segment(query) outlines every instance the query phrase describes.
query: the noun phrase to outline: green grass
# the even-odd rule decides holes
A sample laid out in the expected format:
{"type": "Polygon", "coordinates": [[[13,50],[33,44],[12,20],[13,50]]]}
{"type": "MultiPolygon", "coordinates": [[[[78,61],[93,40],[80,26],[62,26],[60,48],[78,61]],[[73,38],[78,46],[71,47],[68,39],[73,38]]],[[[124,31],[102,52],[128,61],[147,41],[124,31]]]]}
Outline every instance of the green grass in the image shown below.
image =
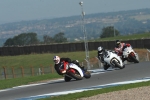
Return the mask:
{"type": "MultiPolygon", "coordinates": [[[[29,77],[33,75],[35,76],[41,74],[39,71],[39,67],[42,71],[41,66],[41,65],[43,66],[43,70],[44,74],[52,73],[56,71],[54,69],[53,65],[54,67],[53,56],[55,55],[59,55],[61,57],[69,57],[73,60],[77,59],[81,62],[84,61],[85,63],[85,52],[83,51],[79,51],[81,52],[70,52],[62,53],[58,53],[48,54],[50,53],[44,54],[35,54],[27,55],[11,56],[1,56],[0,59],[0,80],[5,78],[4,74],[3,76],[4,71],[3,67],[5,67],[6,71],[6,77],[7,79],[14,78],[14,77],[17,78],[22,77],[23,74],[26,78],[27,76],[29,77]],[[14,75],[12,72],[12,66],[14,69],[14,75]],[[22,65],[24,73],[23,71],[22,73],[21,67],[22,65]],[[31,66],[32,66],[34,71],[31,71],[31,66]],[[32,72],[34,73],[31,73],[32,72]]],[[[90,51],[89,53],[91,58],[96,56],[97,55],[97,51],[96,50],[94,51],[90,51]]],[[[98,67],[98,64],[94,64],[96,65],[92,65],[98,67]]]]}
{"type": "MultiPolygon", "coordinates": [[[[54,65],[53,58],[54,55],[59,55],[61,57],[70,57],[72,59],[78,59],[80,62],[81,60],[83,61],[85,57],[85,52],[83,51],[81,52],[74,52],[64,53],[60,53],[48,54],[50,53],[44,54],[33,54],[27,55],[11,56],[0,56],[0,72],[2,72],[4,66],[8,68],[9,69],[11,69],[11,67],[14,67],[15,69],[20,68],[20,66],[24,66],[23,67],[28,69],[29,72],[30,70],[30,66],[37,67],[38,69],[41,65],[46,67],[47,66],[54,65]]],[[[33,82],[44,80],[48,80],[56,78],[58,78],[62,77],[55,73],[51,74],[44,75],[40,75],[36,76],[36,75],[31,77],[31,75],[25,76],[24,78],[20,77],[22,78],[18,78],[8,79],[0,80],[0,89],[10,88],[16,86],[28,84],[28,83],[33,82]]],[[[91,53],[94,57],[96,53],[96,51],[91,51],[91,53]]],[[[16,69],[15,71],[15,73],[17,73],[16,69]]],[[[11,73],[11,70],[8,71],[11,73]]],[[[20,75],[21,77],[21,72],[20,75]]]]}
{"type": "MultiPolygon", "coordinates": [[[[84,61],[85,57],[85,53],[84,51],[80,51],[78,52],[73,52],[59,53],[55,53],[51,54],[53,53],[49,54],[51,53],[41,54],[32,54],[28,55],[12,56],[0,56],[0,68],[4,67],[5,66],[10,68],[13,67],[17,68],[23,66],[25,68],[29,68],[31,66],[36,67],[40,67],[41,65],[43,66],[47,66],[54,65],[53,58],[53,56],[57,55],[61,57],[69,57],[73,60],[78,59],[80,61],[84,61]]],[[[95,57],[97,55],[97,51],[96,50],[94,51],[90,51],[90,57],[95,57]]]]}
{"type": "Polygon", "coordinates": [[[146,82],[143,82],[131,84],[122,85],[118,86],[110,87],[101,89],[93,90],[86,91],[77,93],[70,94],[57,96],[53,97],[49,97],[41,99],[38,100],[76,100],[80,98],[93,96],[96,95],[100,94],[105,93],[116,91],[125,90],[129,89],[134,88],[145,86],[150,86],[150,81],[146,82]]]}
{"type": "Polygon", "coordinates": [[[12,88],[13,87],[22,85],[26,85],[33,82],[36,82],[44,80],[49,80],[54,79],[61,78],[63,77],[57,74],[58,73],[54,73],[50,74],[43,75],[28,77],[18,78],[10,79],[0,80],[0,89],[12,88]]]}

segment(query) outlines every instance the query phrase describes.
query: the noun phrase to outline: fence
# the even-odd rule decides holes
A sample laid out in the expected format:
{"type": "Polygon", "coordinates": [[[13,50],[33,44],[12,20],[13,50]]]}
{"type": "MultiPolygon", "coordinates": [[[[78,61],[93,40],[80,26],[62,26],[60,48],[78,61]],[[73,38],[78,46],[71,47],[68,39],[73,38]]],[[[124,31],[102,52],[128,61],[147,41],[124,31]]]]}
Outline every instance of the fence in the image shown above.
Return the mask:
{"type": "MultiPolygon", "coordinates": [[[[17,55],[27,54],[36,53],[52,53],[67,52],[82,51],[86,50],[85,49],[84,43],[66,43],[64,44],[59,44],[43,45],[28,46],[24,46],[10,47],[0,47],[0,56],[17,55]]],[[[102,46],[107,49],[113,49],[115,46],[115,42],[113,41],[104,41],[102,42],[88,42],[88,49],[91,50],[97,50],[97,48],[98,46],[102,46]]],[[[150,48],[150,39],[139,39],[135,40],[127,40],[122,42],[130,43],[134,48],[150,48]]]]}
{"type": "MultiPolygon", "coordinates": [[[[6,79],[17,78],[21,77],[34,76],[41,75],[45,74],[54,73],[56,72],[53,65],[51,65],[47,67],[45,67],[41,65],[40,67],[35,67],[31,66],[27,68],[25,68],[22,66],[18,68],[14,67],[5,67],[7,66],[0,68],[0,79],[6,79]]],[[[90,63],[91,69],[96,69],[101,67],[103,66],[98,64],[100,64],[100,62],[97,58],[94,62],[92,60],[90,63]]],[[[88,66],[85,64],[87,64],[86,62],[82,62],[81,65],[84,66],[88,66]]]]}
{"type": "Polygon", "coordinates": [[[39,67],[39,68],[31,66],[30,68],[24,68],[22,65],[20,68],[10,67],[2,67],[4,68],[0,69],[0,73],[1,73],[0,79],[5,79],[16,78],[30,76],[34,76],[46,74],[50,73],[54,73],[55,71],[53,66],[44,67],[44,66],[39,67]]]}

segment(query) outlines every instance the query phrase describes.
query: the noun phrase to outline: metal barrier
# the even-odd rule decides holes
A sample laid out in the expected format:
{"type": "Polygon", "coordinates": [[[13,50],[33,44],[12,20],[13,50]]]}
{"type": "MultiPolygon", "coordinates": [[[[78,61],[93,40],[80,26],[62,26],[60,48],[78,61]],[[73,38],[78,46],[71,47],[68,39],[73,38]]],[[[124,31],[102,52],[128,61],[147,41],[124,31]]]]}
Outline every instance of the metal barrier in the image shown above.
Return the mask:
{"type": "MultiPolygon", "coordinates": [[[[27,54],[38,53],[36,54],[45,53],[53,53],[68,52],[85,51],[84,44],[85,43],[67,43],[63,44],[56,44],[46,45],[42,45],[26,46],[22,46],[6,47],[0,47],[0,56],[7,56],[12,55],[10,56],[19,55],[27,54]]],[[[114,49],[115,45],[115,42],[113,41],[104,41],[100,42],[88,42],[88,46],[90,51],[93,50],[97,50],[97,47],[100,46],[101,46],[107,49],[114,49]]],[[[129,40],[123,41],[121,42],[129,43],[131,44],[133,48],[150,48],[150,39],[138,39],[136,40],[129,40]]]]}

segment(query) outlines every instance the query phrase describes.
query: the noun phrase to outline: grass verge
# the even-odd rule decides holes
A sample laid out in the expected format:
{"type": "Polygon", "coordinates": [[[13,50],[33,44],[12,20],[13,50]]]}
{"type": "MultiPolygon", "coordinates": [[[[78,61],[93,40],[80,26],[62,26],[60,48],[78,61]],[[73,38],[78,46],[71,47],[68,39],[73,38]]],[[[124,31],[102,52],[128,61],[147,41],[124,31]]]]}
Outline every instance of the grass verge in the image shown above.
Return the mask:
{"type": "Polygon", "coordinates": [[[60,78],[62,78],[62,76],[61,76],[56,73],[52,73],[52,74],[41,75],[37,76],[34,76],[30,77],[32,76],[28,77],[18,78],[10,79],[0,80],[0,89],[2,89],[11,88],[16,86],[25,85],[29,84],[34,83],[45,80],[50,80],[60,78]]]}
{"type": "Polygon", "coordinates": [[[144,82],[129,84],[123,85],[112,87],[104,88],[102,89],[92,90],[76,93],[64,95],[59,96],[51,97],[40,99],[38,100],[76,100],[80,98],[89,97],[100,94],[107,93],[115,91],[125,90],[133,88],[141,87],[146,86],[150,86],[150,81],[146,82],[144,82]]]}

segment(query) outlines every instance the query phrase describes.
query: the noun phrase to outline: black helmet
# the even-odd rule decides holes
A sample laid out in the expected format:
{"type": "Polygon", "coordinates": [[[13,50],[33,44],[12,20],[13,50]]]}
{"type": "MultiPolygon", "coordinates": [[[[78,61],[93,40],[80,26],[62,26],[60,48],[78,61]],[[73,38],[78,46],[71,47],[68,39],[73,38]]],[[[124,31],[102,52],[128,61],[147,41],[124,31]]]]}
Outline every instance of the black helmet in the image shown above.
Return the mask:
{"type": "Polygon", "coordinates": [[[99,46],[101,47],[98,47],[99,54],[102,54],[104,49],[102,48],[104,47],[99,46]]]}
{"type": "Polygon", "coordinates": [[[121,42],[119,41],[121,40],[116,40],[116,46],[119,46],[121,42]]]}

